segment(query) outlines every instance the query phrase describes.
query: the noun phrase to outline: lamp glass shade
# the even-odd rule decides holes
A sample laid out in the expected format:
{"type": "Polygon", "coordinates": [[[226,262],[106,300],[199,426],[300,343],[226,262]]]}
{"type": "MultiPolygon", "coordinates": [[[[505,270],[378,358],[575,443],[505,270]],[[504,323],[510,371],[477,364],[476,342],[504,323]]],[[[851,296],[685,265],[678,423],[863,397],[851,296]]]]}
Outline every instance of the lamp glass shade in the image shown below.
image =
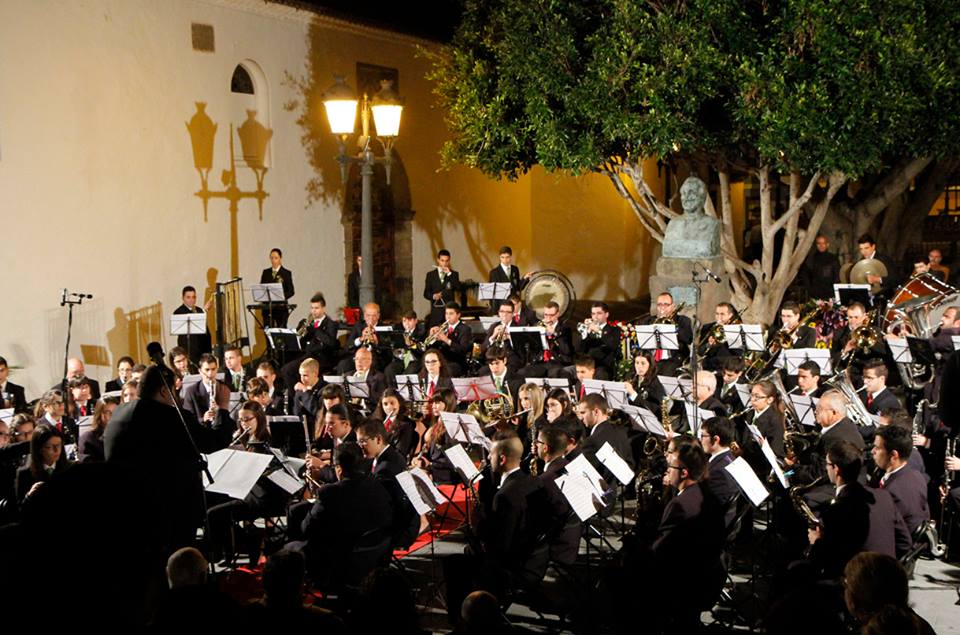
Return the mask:
{"type": "Polygon", "coordinates": [[[398,133],[403,106],[395,104],[380,104],[374,103],[371,107],[377,134],[382,137],[393,137],[398,135],[398,133]]]}
{"type": "Polygon", "coordinates": [[[324,101],[327,117],[332,133],[336,135],[348,135],[353,134],[355,125],[357,109],[357,99],[332,99],[324,101]]]}

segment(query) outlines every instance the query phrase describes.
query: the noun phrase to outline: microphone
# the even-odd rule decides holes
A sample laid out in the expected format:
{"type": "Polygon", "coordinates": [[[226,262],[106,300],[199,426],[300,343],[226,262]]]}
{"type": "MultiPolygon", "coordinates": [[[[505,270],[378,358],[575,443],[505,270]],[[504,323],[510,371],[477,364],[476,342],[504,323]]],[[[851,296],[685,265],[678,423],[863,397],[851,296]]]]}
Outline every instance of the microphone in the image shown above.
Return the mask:
{"type": "Polygon", "coordinates": [[[64,306],[66,303],[67,293],[68,293],[66,288],[63,288],[61,294],[60,306],[64,306]]]}
{"type": "Polygon", "coordinates": [[[709,268],[703,267],[703,269],[707,276],[717,283],[721,283],[721,278],[710,270],[709,268]]]}
{"type": "Polygon", "coordinates": [[[82,299],[92,299],[93,295],[91,294],[77,293],[73,293],[69,294],[73,297],[76,297],[82,299]]]}

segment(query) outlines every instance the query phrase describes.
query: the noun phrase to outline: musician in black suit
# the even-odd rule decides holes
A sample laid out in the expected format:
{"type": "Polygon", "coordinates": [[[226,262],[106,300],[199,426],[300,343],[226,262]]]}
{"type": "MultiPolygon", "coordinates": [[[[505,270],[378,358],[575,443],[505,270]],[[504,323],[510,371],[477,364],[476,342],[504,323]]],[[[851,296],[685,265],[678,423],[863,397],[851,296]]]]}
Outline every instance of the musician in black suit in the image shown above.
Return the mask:
{"type": "Polygon", "coordinates": [[[859,398],[870,414],[877,414],[883,410],[887,411],[901,409],[902,405],[899,400],[886,386],[886,381],[888,370],[882,360],[874,360],[865,365],[863,372],[863,379],[864,389],[859,398]]]}
{"type": "Polygon", "coordinates": [[[848,443],[842,442],[834,445],[827,451],[826,466],[828,478],[835,487],[835,502],[822,510],[820,526],[809,530],[808,534],[811,545],[810,559],[824,578],[838,578],[849,559],[861,551],[877,552],[897,558],[911,548],[912,540],[904,522],[889,493],[881,489],[868,488],[857,482],[862,468],[862,451],[848,443]]]}
{"type": "Polygon", "coordinates": [[[369,395],[364,400],[367,406],[367,412],[374,410],[379,403],[381,397],[387,386],[385,376],[373,367],[373,357],[371,351],[365,348],[358,348],[354,355],[354,372],[348,376],[365,381],[369,395]]]}
{"type": "Polygon", "coordinates": [[[560,305],[551,300],[544,305],[542,325],[545,330],[548,347],[539,359],[534,359],[523,369],[522,374],[526,377],[558,377],[565,376],[564,369],[572,364],[574,355],[573,332],[571,327],[560,320],[560,305]]]}
{"type": "Polygon", "coordinates": [[[799,396],[804,396],[818,398],[825,392],[826,388],[820,385],[821,369],[818,363],[812,360],[808,360],[798,365],[797,384],[798,389],[795,393],[799,396]]]}
{"type": "MultiPolygon", "coordinates": [[[[202,354],[212,352],[212,342],[208,323],[203,333],[187,335],[178,335],[177,340],[178,346],[185,349],[191,362],[197,364],[202,354]]],[[[206,302],[203,309],[197,306],[197,292],[193,286],[187,285],[182,288],[182,304],[172,312],[176,315],[191,314],[202,314],[209,310],[213,301],[212,297],[206,302]]]]}
{"type": "Polygon", "coordinates": [[[591,308],[591,318],[585,321],[586,335],[581,337],[577,351],[594,359],[597,372],[597,379],[611,379],[616,376],[616,367],[620,353],[620,347],[621,329],[608,323],[609,313],[609,306],[603,302],[594,302],[591,308]]]}
{"type": "Polygon", "coordinates": [[[498,392],[509,397],[516,411],[519,403],[518,396],[520,387],[523,383],[523,378],[509,368],[507,351],[498,347],[489,347],[484,355],[487,371],[480,376],[490,377],[498,392]]]}
{"type": "Polygon", "coordinates": [[[394,447],[408,463],[412,458],[420,440],[415,423],[405,412],[405,402],[402,395],[395,388],[387,388],[381,396],[380,403],[372,416],[377,420],[382,421],[386,435],[385,439],[387,443],[394,447]]]}
{"type": "Polygon", "coordinates": [[[323,387],[319,375],[319,364],[314,358],[306,358],[300,365],[298,371],[298,381],[292,385],[293,394],[292,405],[293,414],[297,416],[307,416],[309,421],[313,421],[320,411],[322,403],[320,393],[323,387]]]}
{"type": "Polygon", "coordinates": [[[164,378],[160,373],[170,373],[165,367],[155,366],[147,369],[141,378],[139,399],[119,406],[113,415],[104,435],[106,462],[126,466],[135,471],[142,488],[143,499],[158,516],[155,526],[163,533],[160,537],[170,550],[192,544],[203,517],[202,484],[196,452],[211,453],[227,446],[235,429],[235,423],[227,416],[220,416],[202,425],[190,411],[182,412],[187,429],[174,406],[174,397],[167,387],[173,384],[172,372],[164,378]]]}
{"type": "Polygon", "coordinates": [[[263,322],[266,328],[273,327],[286,328],[289,314],[287,302],[295,293],[293,278],[291,271],[282,266],[282,251],[278,248],[273,248],[269,253],[271,266],[262,271],[260,284],[277,283],[282,284],[284,300],[282,303],[276,303],[269,309],[262,309],[263,322]]]}
{"type": "Polygon", "coordinates": [[[450,268],[450,252],[442,248],[437,254],[437,267],[427,272],[425,280],[423,297],[431,303],[431,311],[426,323],[428,327],[439,325],[444,321],[445,314],[444,308],[455,299],[455,294],[460,288],[459,274],[450,268]]]}
{"type": "Polygon", "coordinates": [[[781,326],[779,330],[771,329],[768,335],[768,348],[775,338],[787,337],[790,341],[790,348],[796,349],[805,348],[813,348],[816,344],[816,331],[805,324],[799,324],[802,314],[802,310],[798,302],[788,301],[781,306],[780,314],[781,326]]]}
{"type": "Polygon", "coordinates": [[[658,373],[657,364],[653,357],[652,351],[640,351],[634,355],[634,376],[624,384],[627,399],[633,406],[645,407],[653,412],[658,412],[666,395],[665,390],[657,375],[658,373]]]}
{"type": "Polygon", "coordinates": [[[421,360],[423,353],[422,344],[426,336],[426,326],[419,322],[416,312],[411,310],[404,314],[401,318],[401,325],[395,326],[395,330],[402,332],[404,336],[404,347],[393,350],[393,357],[384,372],[390,385],[396,385],[396,375],[418,373],[421,367],[421,360]]]}
{"type": "Polygon", "coordinates": [[[255,375],[249,367],[245,367],[242,361],[242,352],[239,347],[231,345],[224,349],[224,383],[230,388],[232,392],[241,392],[245,389],[246,381],[255,375]]]}
{"type": "Polygon", "coordinates": [[[582,401],[585,405],[583,416],[583,423],[587,429],[587,435],[581,443],[581,449],[584,454],[609,483],[615,482],[613,475],[597,458],[597,452],[607,443],[630,465],[631,469],[636,468],[628,436],[628,431],[626,426],[616,424],[610,420],[610,408],[605,398],[600,393],[593,393],[586,396],[582,401]]]}
{"type": "MultiPolygon", "coordinates": [[[[784,418],[779,406],[779,396],[775,386],[769,381],[761,381],[751,386],[751,407],[753,411],[753,424],[759,431],[762,437],[768,442],[776,457],[781,458],[785,456],[784,439],[785,435],[784,418]]],[[[763,481],[772,469],[762,451],[761,445],[751,432],[744,427],[739,429],[738,440],[745,459],[755,471],[758,477],[763,481]]]]}
{"type": "Polygon", "coordinates": [[[492,324],[487,330],[481,345],[481,354],[485,355],[489,348],[496,347],[507,354],[507,364],[512,371],[518,371],[522,365],[521,359],[512,346],[508,329],[513,325],[514,305],[508,300],[499,301],[498,315],[500,322],[492,324]]]}
{"type": "Polygon", "coordinates": [[[524,305],[521,295],[515,292],[511,294],[508,298],[514,305],[514,314],[512,326],[534,326],[538,324],[539,320],[535,311],[524,305]]]}
{"type": "Polygon", "coordinates": [[[217,381],[216,376],[218,372],[218,360],[211,354],[207,353],[200,357],[200,369],[201,381],[187,387],[183,393],[183,408],[193,414],[198,420],[209,423],[217,416],[217,409],[228,410],[230,399],[230,389],[223,381],[217,381]]]}
{"type": "MultiPolygon", "coordinates": [[[[500,264],[490,271],[488,280],[492,283],[510,283],[510,295],[517,293],[523,289],[529,280],[531,273],[521,277],[520,271],[518,267],[512,263],[512,249],[508,246],[504,246],[500,248],[499,256],[500,264]]],[[[498,301],[494,300],[491,303],[491,311],[495,312],[498,307],[498,301]]]]}
{"type": "Polygon", "coordinates": [[[879,289],[875,296],[883,299],[890,300],[901,282],[901,275],[898,268],[889,256],[877,253],[876,242],[870,234],[864,234],[858,238],[858,248],[862,258],[861,263],[865,260],[876,260],[883,264],[887,272],[885,277],[867,275],[867,283],[873,285],[878,283],[879,289]]]}
{"type": "Polygon", "coordinates": [[[372,475],[380,481],[390,496],[392,504],[393,521],[391,534],[393,538],[392,544],[394,548],[407,548],[411,545],[419,532],[420,518],[407,498],[395,477],[407,469],[407,459],[387,441],[388,434],[383,423],[373,418],[367,418],[357,429],[357,442],[363,451],[365,458],[370,462],[372,475]]]}
{"type": "Polygon", "coordinates": [[[306,469],[310,470],[311,478],[320,483],[331,483],[337,480],[332,460],[332,452],[345,443],[356,442],[357,437],[350,416],[350,412],[345,404],[336,404],[325,410],[322,432],[313,439],[310,455],[306,457],[306,469]]]}
{"type": "MultiPolygon", "coordinates": [[[[63,391],[72,379],[79,376],[86,376],[84,363],[78,358],[69,358],[67,362],[67,372],[65,381],[59,382],[50,388],[50,390],[58,390],[63,391]]],[[[91,391],[91,396],[94,400],[98,400],[101,394],[99,382],[93,378],[87,377],[91,391]]]]}
{"type": "Polygon", "coordinates": [[[284,391],[278,391],[271,397],[269,385],[262,379],[258,377],[253,377],[246,382],[245,391],[247,399],[259,403],[267,417],[273,416],[284,415],[284,391]]]}
{"type": "Polygon", "coordinates": [[[307,359],[314,359],[318,364],[318,368],[320,372],[332,370],[336,366],[340,350],[340,343],[337,336],[339,328],[339,324],[326,313],[326,302],[322,293],[316,292],[310,300],[310,316],[302,321],[298,327],[301,337],[302,355],[284,365],[281,369],[281,375],[287,387],[291,387],[298,383],[300,366],[307,359]]]}
{"type": "Polygon", "coordinates": [[[649,315],[642,319],[640,323],[646,325],[659,323],[664,324],[672,324],[676,326],[678,350],[654,349],[654,355],[658,365],[660,374],[673,377],[688,358],[689,360],[690,346],[693,340],[693,334],[692,323],[689,317],[679,314],[678,309],[672,294],[665,292],[658,295],[656,299],[656,313],[649,315]]]}
{"type": "Polygon", "coordinates": [[[386,549],[388,550],[393,517],[390,496],[380,480],[369,474],[369,469],[360,447],[354,442],[344,442],[334,451],[335,481],[319,489],[312,507],[300,526],[306,541],[292,546],[305,553],[312,579],[324,581],[347,567],[356,546],[372,547],[387,539],[386,549]]]}
{"type": "Polygon", "coordinates": [[[715,306],[715,321],[702,326],[699,338],[700,343],[699,353],[704,356],[703,367],[708,370],[721,371],[724,361],[735,356],[730,349],[726,341],[726,335],[722,327],[732,323],[736,314],[733,305],[727,302],[721,302],[715,306]]]}
{"type": "Polygon", "coordinates": [[[121,391],[123,387],[132,377],[135,363],[131,356],[123,356],[118,359],[117,365],[118,377],[107,382],[105,386],[105,392],[112,392],[121,391]]]}
{"type": "Polygon", "coordinates": [[[445,323],[432,327],[428,339],[434,337],[435,341],[432,347],[438,349],[442,354],[452,377],[459,377],[465,374],[467,367],[467,358],[473,347],[473,336],[470,327],[460,321],[461,313],[460,305],[451,301],[444,309],[445,323]]]}
{"type": "Polygon", "coordinates": [[[361,347],[370,350],[374,357],[374,365],[378,371],[382,371],[390,364],[392,357],[392,349],[388,340],[381,341],[380,337],[375,328],[384,326],[380,324],[381,314],[379,305],[375,303],[368,303],[363,308],[363,320],[358,320],[353,326],[347,338],[347,346],[341,361],[337,366],[337,372],[341,374],[349,373],[354,369],[352,361],[354,354],[361,347]]]}
{"type": "Polygon", "coordinates": [[[700,429],[699,436],[702,448],[708,456],[708,476],[709,490],[721,505],[727,507],[729,512],[734,511],[728,505],[739,494],[739,488],[735,480],[725,468],[736,459],[730,449],[730,445],[734,439],[734,428],[732,422],[724,417],[715,417],[704,421],[700,429]]]}
{"type": "Polygon", "coordinates": [[[742,402],[739,392],[736,386],[745,384],[747,380],[744,376],[745,364],[741,357],[729,357],[724,360],[717,383],[717,388],[714,396],[724,405],[729,413],[739,412],[749,405],[742,402]]]}
{"type": "Polygon", "coordinates": [[[0,407],[5,408],[13,408],[15,413],[23,412],[27,410],[27,405],[24,388],[8,380],[9,374],[9,367],[5,358],[0,357],[0,407]]]}
{"type": "Polygon", "coordinates": [[[552,561],[567,565],[573,564],[577,558],[581,533],[581,522],[560,490],[556,483],[557,478],[562,475],[569,460],[564,456],[568,447],[568,436],[556,426],[542,427],[538,432],[536,447],[537,455],[545,464],[539,477],[543,484],[550,511],[550,525],[546,536],[552,561]]]}
{"type": "Polygon", "coordinates": [[[930,513],[927,497],[927,479],[919,472],[909,467],[908,462],[913,450],[913,441],[909,430],[892,425],[877,428],[872,449],[872,456],[876,464],[883,472],[877,486],[889,492],[906,525],[911,537],[923,523],[930,519],[930,513]]]}

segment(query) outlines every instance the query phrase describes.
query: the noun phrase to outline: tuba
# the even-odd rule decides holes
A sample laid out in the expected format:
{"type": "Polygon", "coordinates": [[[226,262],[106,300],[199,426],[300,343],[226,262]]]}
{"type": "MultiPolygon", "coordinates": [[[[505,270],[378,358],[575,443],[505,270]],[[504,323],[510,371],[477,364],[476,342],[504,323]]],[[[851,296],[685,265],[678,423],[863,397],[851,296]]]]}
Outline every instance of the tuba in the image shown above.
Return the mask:
{"type": "Polygon", "coordinates": [[[841,373],[836,377],[824,383],[825,385],[836,390],[842,394],[847,404],[847,411],[846,416],[854,423],[858,426],[873,426],[873,420],[866,407],[860,400],[857,393],[864,389],[862,386],[859,390],[853,388],[852,384],[846,374],[841,373]]]}

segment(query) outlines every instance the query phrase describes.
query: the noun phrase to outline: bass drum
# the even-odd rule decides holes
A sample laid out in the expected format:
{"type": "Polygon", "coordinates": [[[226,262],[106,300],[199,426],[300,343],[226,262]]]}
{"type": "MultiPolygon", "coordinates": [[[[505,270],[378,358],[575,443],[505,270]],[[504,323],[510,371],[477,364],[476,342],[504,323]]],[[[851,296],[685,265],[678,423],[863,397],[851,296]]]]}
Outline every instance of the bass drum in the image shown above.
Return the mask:
{"type": "Polygon", "coordinates": [[[910,325],[914,335],[920,337],[929,337],[939,324],[940,318],[947,307],[957,296],[958,290],[925,272],[911,278],[896,291],[884,314],[884,328],[899,326],[905,323],[910,325]]]}
{"type": "Polygon", "coordinates": [[[528,283],[523,290],[522,297],[525,305],[535,311],[542,320],[544,306],[550,301],[556,302],[560,307],[560,318],[565,319],[571,313],[576,297],[572,282],[562,273],[554,270],[542,270],[532,275],[528,283]]]}

